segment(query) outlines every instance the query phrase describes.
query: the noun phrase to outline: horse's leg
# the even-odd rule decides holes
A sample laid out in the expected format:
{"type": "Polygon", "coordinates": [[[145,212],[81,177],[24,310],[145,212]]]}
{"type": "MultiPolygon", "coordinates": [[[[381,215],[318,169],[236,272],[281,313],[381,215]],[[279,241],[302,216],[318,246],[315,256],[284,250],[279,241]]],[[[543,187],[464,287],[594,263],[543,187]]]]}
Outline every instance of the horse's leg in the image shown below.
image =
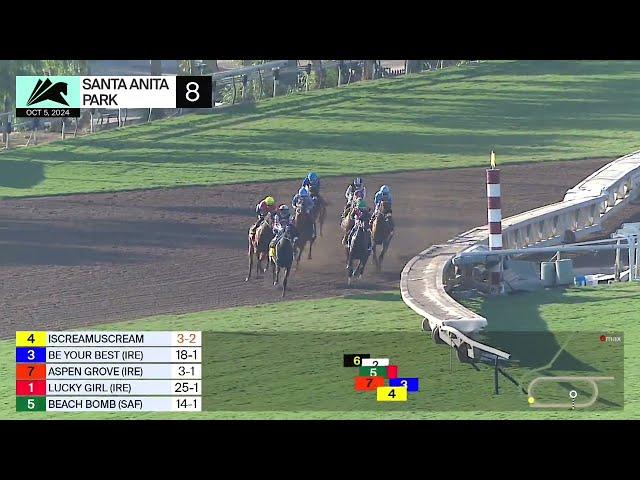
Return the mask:
{"type": "Polygon", "coordinates": [[[283,299],[285,297],[285,293],[287,288],[288,278],[290,271],[291,267],[289,266],[290,267],[285,267],[285,276],[283,280],[283,284],[282,297],[283,299]]]}
{"type": "Polygon", "coordinates": [[[393,237],[393,232],[391,232],[383,244],[383,249],[380,255],[380,258],[379,262],[380,266],[380,272],[382,269],[382,262],[385,254],[389,247],[391,241],[393,237]]]}
{"type": "Polygon", "coordinates": [[[296,270],[298,269],[300,261],[303,251],[305,247],[306,242],[305,240],[301,240],[300,242],[300,246],[298,250],[298,254],[296,260],[296,270]]]}
{"type": "Polygon", "coordinates": [[[348,283],[349,287],[351,285],[352,277],[354,272],[353,271],[352,263],[353,261],[352,255],[350,250],[349,249],[347,260],[347,265],[348,283]]]}
{"type": "Polygon", "coordinates": [[[312,246],[315,240],[315,237],[314,237],[310,240],[309,245],[308,259],[311,260],[312,258],[312,246]]]}
{"type": "Polygon", "coordinates": [[[362,277],[366,264],[368,260],[368,255],[365,255],[364,259],[361,258],[359,261],[358,278],[362,277]]]}
{"type": "Polygon", "coordinates": [[[279,276],[281,267],[274,264],[273,267],[275,278],[273,285],[276,286],[279,282],[279,276]]]}
{"type": "Polygon", "coordinates": [[[256,278],[260,278],[260,274],[262,269],[262,253],[259,252],[255,255],[257,256],[256,267],[256,278]]]}
{"type": "Polygon", "coordinates": [[[380,270],[378,259],[377,257],[376,244],[373,240],[372,243],[372,251],[371,253],[373,257],[374,263],[376,267],[376,271],[379,272],[380,270]]]}
{"type": "Polygon", "coordinates": [[[254,255],[253,248],[250,244],[249,251],[249,268],[248,275],[245,280],[246,281],[250,281],[248,280],[252,277],[251,276],[253,265],[253,259],[254,255]]]}
{"type": "Polygon", "coordinates": [[[323,206],[320,212],[319,217],[320,237],[324,236],[323,235],[323,225],[325,220],[326,214],[326,208],[323,204],[323,206]]]}
{"type": "MultiPolygon", "coordinates": [[[[272,280],[274,287],[277,283],[276,270],[277,270],[275,263],[272,268],[272,280]]],[[[275,262],[275,259],[272,259],[270,256],[269,261],[269,262],[273,261],[275,262]]]]}
{"type": "Polygon", "coordinates": [[[383,243],[383,247],[381,252],[380,255],[378,263],[378,271],[381,272],[382,270],[382,264],[384,256],[388,248],[389,244],[389,239],[388,239],[383,243]]]}

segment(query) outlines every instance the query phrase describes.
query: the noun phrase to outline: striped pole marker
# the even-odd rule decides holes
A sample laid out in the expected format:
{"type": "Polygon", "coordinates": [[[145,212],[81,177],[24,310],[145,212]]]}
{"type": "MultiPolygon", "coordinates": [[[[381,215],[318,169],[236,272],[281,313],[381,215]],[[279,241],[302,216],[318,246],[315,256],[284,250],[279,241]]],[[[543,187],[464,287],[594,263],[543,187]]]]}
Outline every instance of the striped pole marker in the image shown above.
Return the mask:
{"type": "MultiPolygon", "coordinates": [[[[493,150],[491,153],[491,168],[486,170],[487,197],[488,217],[489,239],[489,251],[500,250],[503,248],[502,235],[501,192],[500,181],[500,170],[495,168],[495,154],[493,150]]],[[[490,285],[500,285],[502,278],[501,269],[501,263],[495,271],[490,271],[490,285]]]]}

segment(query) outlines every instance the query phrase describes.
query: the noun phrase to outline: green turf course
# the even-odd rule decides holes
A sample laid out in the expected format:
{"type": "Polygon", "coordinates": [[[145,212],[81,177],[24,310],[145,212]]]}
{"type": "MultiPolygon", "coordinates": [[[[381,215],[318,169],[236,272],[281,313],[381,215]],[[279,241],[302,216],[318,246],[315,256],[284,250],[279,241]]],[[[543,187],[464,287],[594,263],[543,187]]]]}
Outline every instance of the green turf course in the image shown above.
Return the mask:
{"type": "MultiPolygon", "coordinates": [[[[14,360],[14,340],[0,342],[0,418],[181,418],[387,418],[428,419],[583,418],[637,418],[640,414],[640,403],[637,399],[640,388],[640,285],[619,284],[614,286],[574,289],[513,296],[486,302],[473,301],[471,306],[489,316],[492,329],[556,330],[623,330],[625,335],[625,409],[616,411],[586,411],[564,412],[555,411],[495,412],[454,411],[438,412],[329,412],[204,412],[200,414],[66,414],[15,413],[14,360]]],[[[297,302],[286,302],[258,307],[244,307],[176,316],[165,316],[110,325],[106,329],[131,330],[214,330],[218,332],[255,332],[270,333],[286,331],[369,332],[415,332],[415,336],[425,336],[419,330],[420,319],[402,303],[397,293],[379,293],[370,295],[297,302]]],[[[447,390],[465,387],[470,399],[485,395],[492,379],[490,370],[475,371],[468,365],[454,364],[454,377],[449,377],[446,348],[424,341],[425,359],[433,364],[431,384],[433,395],[448,395],[447,390]],[[444,380],[450,378],[450,382],[445,385],[444,380]]],[[[274,376],[285,378],[288,369],[286,359],[272,359],[274,376]]],[[[513,396],[514,392],[503,382],[503,396],[513,396]]],[[[296,395],[308,396],[303,387],[296,395]]]]}
{"type": "Polygon", "coordinates": [[[617,156],[637,149],[640,142],[640,62],[549,61],[492,62],[351,85],[347,87],[307,92],[247,105],[91,135],[0,154],[0,197],[37,196],[191,185],[209,185],[303,177],[311,168],[323,176],[330,175],[486,165],[491,148],[497,151],[499,163],[508,163],[617,156]]]}

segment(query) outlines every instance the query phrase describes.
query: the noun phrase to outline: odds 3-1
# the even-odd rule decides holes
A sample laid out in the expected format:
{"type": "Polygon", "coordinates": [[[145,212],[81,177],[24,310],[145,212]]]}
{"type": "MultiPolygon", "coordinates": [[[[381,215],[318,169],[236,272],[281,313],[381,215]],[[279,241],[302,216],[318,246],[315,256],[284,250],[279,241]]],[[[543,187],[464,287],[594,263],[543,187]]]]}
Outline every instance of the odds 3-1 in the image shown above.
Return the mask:
{"type": "Polygon", "coordinates": [[[117,94],[83,94],[83,106],[116,106],[118,105],[116,100],[117,94]]]}

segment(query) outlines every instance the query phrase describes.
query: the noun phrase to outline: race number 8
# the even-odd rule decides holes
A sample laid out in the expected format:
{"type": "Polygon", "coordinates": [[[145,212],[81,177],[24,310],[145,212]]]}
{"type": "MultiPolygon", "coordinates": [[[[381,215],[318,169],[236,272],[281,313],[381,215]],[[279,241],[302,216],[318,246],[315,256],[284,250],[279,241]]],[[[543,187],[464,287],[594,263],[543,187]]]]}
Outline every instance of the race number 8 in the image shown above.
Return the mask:
{"type": "Polygon", "coordinates": [[[190,102],[197,102],[200,98],[199,88],[199,84],[193,81],[186,83],[186,100],[190,102]]]}
{"type": "Polygon", "coordinates": [[[190,109],[197,108],[212,108],[213,102],[212,75],[202,75],[200,76],[176,76],[176,108],[186,108],[190,109]]]}

